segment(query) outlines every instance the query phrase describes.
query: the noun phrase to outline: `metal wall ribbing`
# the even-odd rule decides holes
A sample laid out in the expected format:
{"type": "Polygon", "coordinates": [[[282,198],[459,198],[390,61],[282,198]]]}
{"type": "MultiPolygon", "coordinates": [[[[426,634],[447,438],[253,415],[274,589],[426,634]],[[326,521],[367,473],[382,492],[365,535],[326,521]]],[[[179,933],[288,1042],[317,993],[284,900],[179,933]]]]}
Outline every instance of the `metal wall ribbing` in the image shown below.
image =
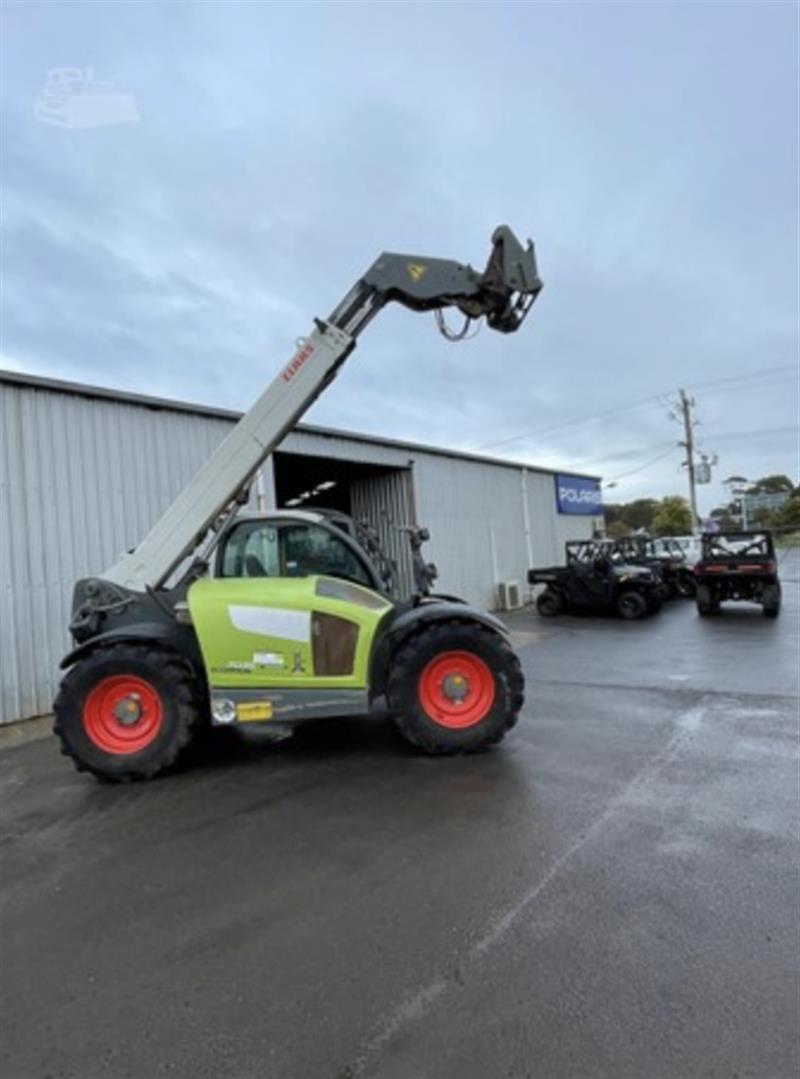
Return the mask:
{"type": "MultiPolygon", "coordinates": [[[[113,563],[121,552],[137,543],[229,430],[235,417],[112,394],[93,394],[88,390],[5,375],[0,382],[0,579],[3,594],[0,606],[0,723],[49,712],[58,680],[58,664],[70,645],[67,631],[73,582],[113,563]]],[[[428,526],[433,537],[426,552],[440,567],[439,587],[488,608],[495,605],[495,580],[512,577],[523,583],[529,563],[528,546],[536,563],[560,561],[564,539],[591,535],[591,518],[556,518],[552,475],[504,465],[311,429],[294,431],[281,446],[284,451],[412,469],[417,521],[428,526]],[[524,489],[527,496],[531,534],[526,538],[524,489]]],[[[389,501],[373,507],[378,519],[396,503],[404,514],[400,491],[384,486],[380,498],[389,501]]],[[[369,496],[368,485],[354,485],[354,498],[361,505],[369,496]]]]}
{"type": "Polygon", "coordinates": [[[151,409],[128,403],[101,402],[76,395],[0,383],[0,519],[0,575],[3,598],[0,628],[0,673],[2,677],[2,721],[49,712],[60,660],[69,646],[68,626],[72,583],[79,578],[100,571],[141,538],[230,428],[230,421],[151,409]]]}

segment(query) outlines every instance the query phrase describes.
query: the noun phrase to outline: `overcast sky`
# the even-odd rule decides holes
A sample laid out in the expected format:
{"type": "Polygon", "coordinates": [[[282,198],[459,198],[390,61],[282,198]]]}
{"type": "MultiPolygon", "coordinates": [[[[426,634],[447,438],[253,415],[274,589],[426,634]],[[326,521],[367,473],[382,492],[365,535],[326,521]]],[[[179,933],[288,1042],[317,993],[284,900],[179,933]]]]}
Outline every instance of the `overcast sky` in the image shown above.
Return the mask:
{"type": "MultiPolygon", "coordinates": [[[[309,328],[312,315],[325,315],[382,249],[485,262],[491,230],[502,221],[535,240],[545,288],[522,331],[510,338],[484,330],[472,341],[452,346],[437,336],[432,317],[391,309],[372,324],[340,378],[307,415],[309,421],[622,477],[609,500],[685,491],[667,399],[681,386],[695,387],[700,447],[720,455],[717,477],[798,471],[798,10],[795,3],[348,3],[8,3],[4,6],[3,349],[5,365],[33,373],[245,409],[309,328]],[[134,100],[140,120],[78,129],[40,121],[34,109],[50,71],[86,67],[134,100]]],[[[701,509],[709,509],[721,495],[718,483],[702,490],[701,509]]]]}

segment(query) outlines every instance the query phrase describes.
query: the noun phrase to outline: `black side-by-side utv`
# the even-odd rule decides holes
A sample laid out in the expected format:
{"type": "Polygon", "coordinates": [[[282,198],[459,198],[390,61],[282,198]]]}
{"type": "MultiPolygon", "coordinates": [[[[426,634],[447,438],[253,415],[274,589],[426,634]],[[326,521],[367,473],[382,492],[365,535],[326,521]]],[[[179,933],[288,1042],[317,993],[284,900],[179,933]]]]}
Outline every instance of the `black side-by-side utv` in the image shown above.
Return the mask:
{"type": "Polygon", "coordinates": [[[781,604],[781,592],[773,539],[769,530],[704,533],[702,537],[702,558],[694,567],[697,584],[696,600],[698,613],[703,617],[719,613],[721,602],[729,600],[750,601],[761,605],[764,616],[772,618],[778,617],[781,604]]]}
{"type": "Polygon", "coordinates": [[[659,610],[662,602],[661,581],[649,567],[621,563],[613,556],[613,543],[603,540],[575,541],[566,543],[566,566],[529,569],[528,584],[546,586],[536,599],[537,612],[544,617],[552,617],[561,613],[614,613],[628,620],[640,619],[659,610]]]}

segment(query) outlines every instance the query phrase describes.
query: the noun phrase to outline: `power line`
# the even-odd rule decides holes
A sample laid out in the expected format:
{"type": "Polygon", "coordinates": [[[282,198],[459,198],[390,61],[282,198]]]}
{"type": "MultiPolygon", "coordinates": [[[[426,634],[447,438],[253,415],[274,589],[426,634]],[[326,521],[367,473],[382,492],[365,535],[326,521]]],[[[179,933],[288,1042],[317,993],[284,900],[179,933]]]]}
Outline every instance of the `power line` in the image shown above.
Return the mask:
{"type": "Polygon", "coordinates": [[[750,392],[773,386],[782,382],[796,381],[800,376],[800,371],[793,373],[768,376],[756,382],[751,382],[722,386],[701,393],[701,399],[718,396],[733,392],[746,391],[750,392]]]}
{"type": "Polygon", "coordinates": [[[661,454],[644,464],[632,470],[630,470],[610,479],[608,483],[615,483],[619,480],[643,471],[667,457],[669,454],[673,453],[678,444],[674,442],[667,451],[661,454]]]}
{"type": "MultiPolygon", "coordinates": [[[[636,409],[652,403],[663,403],[663,399],[676,391],[671,390],[664,393],[654,394],[630,403],[618,406],[575,420],[567,421],[542,430],[531,429],[510,437],[479,445],[478,450],[482,451],[512,444],[527,438],[541,438],[560,431],[580,426],[636,409]]],[[[798,371],[797,364],[784,364],[751,372],[689,384],[690,389],[745,383],[751,380],[790,371],[795,372],[795,378],[798,371]]]]}
{"type": "Polygon", "coordinates": [[[568,421],[542,430],[532,430],[513,436],[479,446],[479,450],[492,449],[530,437],[544,437],[555,432],[581,425],[634,409],[653,402],[658,402],[659,395],[652,396],[623,406],[617,406],[599,413],[594,414],[579,420],[568,421]]]}
{"type": "Polygon", "coordinates": [[[689,388],[694,389],[702,388],[706,386],[720,385],[726,383],[743,381],[752,378],[762,377],[769,374],[785,371],[792,371],[797,375],[800,371],[798,364],[785,364],[759,370],[753,372],[740,374],[718,379],[707,380],[703,382],[692,383],[689,388]]]}
{"type": "Polygon", "coordinates": [[[794,432],[800,431],[800,425],[791,425],[788,426],[765,428],[746,431],[733,431],[720,434],[708,433],[704,433],[704,441],[717,441],[733,439],[741,439],[760,436],[794,432]]]}
{"type": "MultiPolygon", "coordinates": [[[[747,438],[800,431],[800,425],[727,432],[718,435],[712,434],[708,435],[709,441],[716,440],[743,439],[747,438]]],[[[613,477],[607,482],[612,482],[616,480],[643,470],[658,461],[663,459],[681,445],[673,440],[665,451],[646,463],[617,477],[613,477]]],[[[571,467],[598,467],[604,463],[615,460],[619,460],[620,456],[612,457],[596,457],[570,462],[571,467]]],[[[646,448],[636,452],[647,452],[646,448]]]]}
{"type": "Polygon", "coordinates": [[[597,466],[614,462],[624,462],[631,459],[635,460],[657,449],[674,449],[677,445],[674,439],[668,441],[662,440],[658,442],[617,452],[612,452],[601,457],[595,456],[584,458],[574,459],[570,457],[570,467],[581,467],[585,465],[592,465],[597,466]]]}
{"type": "Polygon", "coordinates": [[[628,476],[634,476],[639,472],[645,472],[645,468],[649,468],[658,463],[675,450],[677,442],[672,446],[665,453],[661,453],[651,461],[648,461],[647,464],[639,465],[639,467],[630,469],[629,472],[623,473],[610,479],[608,483],[615,483],[619,480],[624,479],[628,476]]]}

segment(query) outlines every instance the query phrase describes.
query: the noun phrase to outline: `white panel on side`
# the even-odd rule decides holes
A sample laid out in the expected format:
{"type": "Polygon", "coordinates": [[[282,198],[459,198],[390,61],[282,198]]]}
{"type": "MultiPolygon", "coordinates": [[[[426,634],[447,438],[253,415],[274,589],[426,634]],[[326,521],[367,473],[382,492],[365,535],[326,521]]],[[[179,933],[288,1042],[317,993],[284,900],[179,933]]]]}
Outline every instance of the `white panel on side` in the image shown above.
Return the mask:
{"type": "Polygon", "coordinates": [[[251,633],[305,643],[310,641],[310,611],[295,611],[255,606],[245,606],[231,605],[228,610],[232,625],[237,629],[251,633]]]}

